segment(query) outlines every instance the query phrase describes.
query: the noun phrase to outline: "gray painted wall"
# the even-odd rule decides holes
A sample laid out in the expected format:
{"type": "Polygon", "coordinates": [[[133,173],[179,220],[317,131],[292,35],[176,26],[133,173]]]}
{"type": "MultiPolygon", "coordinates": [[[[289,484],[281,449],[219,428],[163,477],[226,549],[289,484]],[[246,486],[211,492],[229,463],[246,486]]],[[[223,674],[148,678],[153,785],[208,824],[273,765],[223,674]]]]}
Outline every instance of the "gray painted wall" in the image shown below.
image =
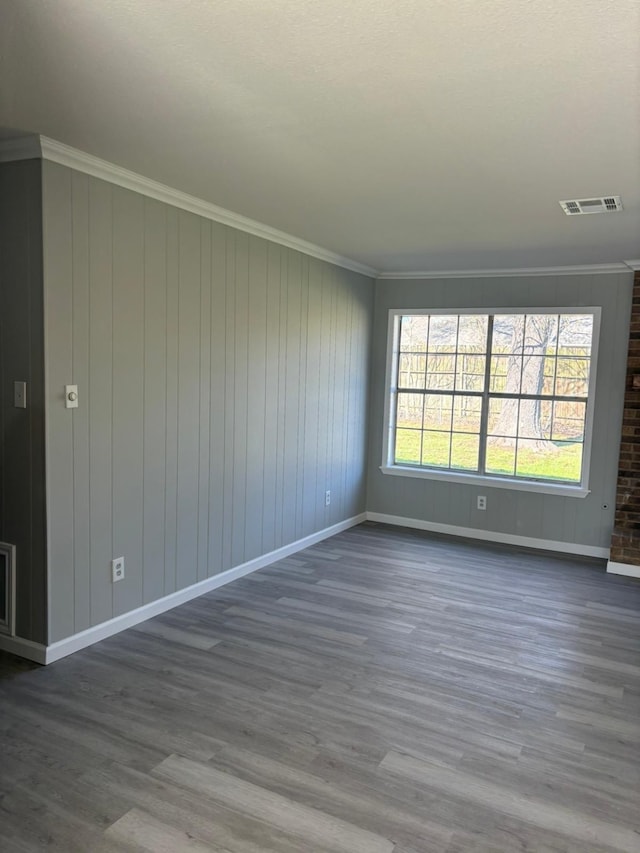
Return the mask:
{"type": "Polygon", "coordinates": [[[46,161],[44,168],[44,218],[50,612],[49,642],[54,642],[275,549],[365,510],[366,438],[373,289],[371,280],[46,161]],[[65,410],[62,389],[71,382],[79,385],[79,409],[65,410]],[[126,580],[111,584],[110,559],[125,555],[126,580]],[[331,507],[325,507],[325,489],[332,491],[331,507]]]}
{"type": "Polygon", "coordinates": [[[377,282],[373,339],[369,469],[367,507],[369,511],[449,525],[608,548],[613,522],[633,275],[629,274],[602,275],[426,280],[384,280],[377,282]],[[602,311],[590,480],[591,493],[584,499],[385,475],[381,473],[387,324],[389,309],[445,308],[475,308],[482,309],[537,306],[602,306],[602,311]],[[487,494],[487,511],[476,510],[477,494],[487,494]]]}
{"type": "Polygon", "coordinates": [[[46,544],[44,462],[44,381],[42,271],[41,165],[38,159],[20,162],[0,164],[0,531],[0,539],[16,545],[16,634],[37,643],[46,641],[46,544]],[[14,409],[13,384],[15,380],[27,382],[28,408],[14,409]]]}

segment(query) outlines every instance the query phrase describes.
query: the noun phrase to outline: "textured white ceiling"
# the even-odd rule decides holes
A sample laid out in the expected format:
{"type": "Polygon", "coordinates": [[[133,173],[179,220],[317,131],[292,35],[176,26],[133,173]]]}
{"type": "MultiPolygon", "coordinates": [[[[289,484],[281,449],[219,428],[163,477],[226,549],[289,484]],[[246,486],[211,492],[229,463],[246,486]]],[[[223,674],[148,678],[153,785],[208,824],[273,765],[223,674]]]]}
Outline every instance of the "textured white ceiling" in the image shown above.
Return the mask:
{"type": "Polygon", "coordinates": [[[640,257],[640,3],[636,0],[90,0],[0,0],[0,126],[40,133],[381,270],[436,270],[602,263],[640,257]],[[557,200],[620,193],[625,207],[624,213],[571,219],[562,213],[557,200]]]}

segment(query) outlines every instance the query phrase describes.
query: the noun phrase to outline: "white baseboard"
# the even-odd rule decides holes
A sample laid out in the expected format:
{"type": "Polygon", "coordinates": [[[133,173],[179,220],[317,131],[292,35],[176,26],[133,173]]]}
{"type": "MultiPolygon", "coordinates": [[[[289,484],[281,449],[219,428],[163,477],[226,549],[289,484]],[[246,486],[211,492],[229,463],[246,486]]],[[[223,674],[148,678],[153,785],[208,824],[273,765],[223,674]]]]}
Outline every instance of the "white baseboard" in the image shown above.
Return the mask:
{"type": "Polygon", "coordinates": [[[607,564],[607,572],[610,573],[640,579],[640,566],[621,563],[609,560],[607,564]]]}
{"type": "Polygon", "coordinates": [[[542,539],[506,533],[475,528],[467,528],[458,526],[372,512],[366,512],[367,520],[387,524],[468,538],[566,553],[607,559],[609,555],[609,548],[542,539]]]}
{"type": "MultiPolygon", "coordinates": [[[[350,518],[240,565],[100,624],[45,647],[41,645],[41,658],[36,662],[49,664],[155,616],[280,560],[365,521],[366,512],[350,518]]],[[[21,646],[22,652],[16,647],[15,653],[36,660],[36,658],[26,653],[27,649],[21,646]]],[[[19,641],[26,644],[30,641],[19,641]]]]}
{"type": "Polygon", "coordinates": [[[44,644],[40,644],[20,637],[0,635],[0,650],[8,652],[35,662],[41,664],[45,664],[47,648],[44,644]]]}

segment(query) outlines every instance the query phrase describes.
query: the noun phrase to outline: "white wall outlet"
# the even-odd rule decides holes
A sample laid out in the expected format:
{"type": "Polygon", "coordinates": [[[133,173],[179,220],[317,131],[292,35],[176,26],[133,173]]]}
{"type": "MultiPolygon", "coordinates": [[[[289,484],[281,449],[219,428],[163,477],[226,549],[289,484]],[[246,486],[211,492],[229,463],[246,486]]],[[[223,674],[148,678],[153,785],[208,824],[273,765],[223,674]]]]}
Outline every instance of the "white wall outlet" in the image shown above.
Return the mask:
{"type": "Polygon", "coordinates": [[[325,506],[329,506],[331,502],[331,491],[326,489],[325,494],[325,506]]]}
{"type": "Polygon", "coordinates": [[[112,578],[112,582],[115,583],[125,578],[124,557],[119,557],[112,560],[111,562],[112,578]]]}
{"type": "Polygon", "coordinates": [[[477,509],[480,510],[486,510],[487,506],[487,500],[486,496],[478,496],[477,499],[477,509]]]}

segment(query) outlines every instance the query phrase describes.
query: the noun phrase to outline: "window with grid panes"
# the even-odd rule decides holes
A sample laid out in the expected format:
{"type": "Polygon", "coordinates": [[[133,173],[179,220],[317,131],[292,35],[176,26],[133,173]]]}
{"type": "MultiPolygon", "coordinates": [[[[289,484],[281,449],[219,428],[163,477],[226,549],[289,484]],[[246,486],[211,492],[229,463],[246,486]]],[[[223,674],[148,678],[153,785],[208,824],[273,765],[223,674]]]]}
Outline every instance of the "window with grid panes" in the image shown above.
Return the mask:
{"type": "Polygon", "coordinates": [[[510,310],[485,313],[474,312],[391,313],[387,396],[388,420],[383,468],[480,477],[518,482],[545,483],[586,488],[594,375],[594,353],[599,309],[510,310]]]}

